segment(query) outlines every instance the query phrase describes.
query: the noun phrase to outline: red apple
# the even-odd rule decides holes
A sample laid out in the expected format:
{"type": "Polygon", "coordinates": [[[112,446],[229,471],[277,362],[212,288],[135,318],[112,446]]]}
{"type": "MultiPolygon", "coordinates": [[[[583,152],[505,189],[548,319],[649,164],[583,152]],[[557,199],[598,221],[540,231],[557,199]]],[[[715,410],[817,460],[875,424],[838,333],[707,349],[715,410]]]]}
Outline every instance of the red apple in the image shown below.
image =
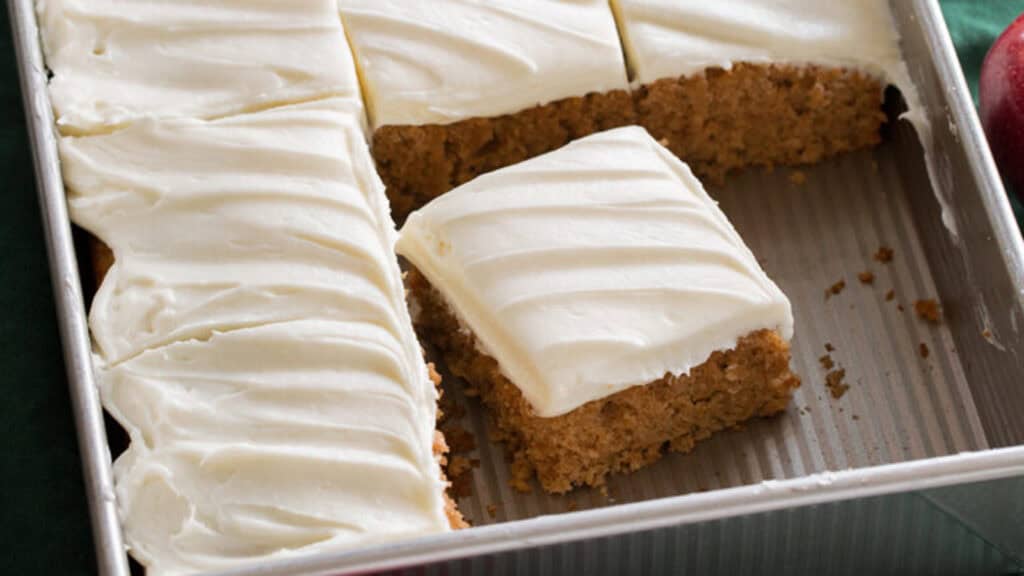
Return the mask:
{"type": "Polygon", "coordinates": [[[1024,196],[1024,14],[1021,14],[999,37],[988,52],[982,66],[979,88],[981,120],[993,154],[1001,173],[1015,192],[1024,196]]]}

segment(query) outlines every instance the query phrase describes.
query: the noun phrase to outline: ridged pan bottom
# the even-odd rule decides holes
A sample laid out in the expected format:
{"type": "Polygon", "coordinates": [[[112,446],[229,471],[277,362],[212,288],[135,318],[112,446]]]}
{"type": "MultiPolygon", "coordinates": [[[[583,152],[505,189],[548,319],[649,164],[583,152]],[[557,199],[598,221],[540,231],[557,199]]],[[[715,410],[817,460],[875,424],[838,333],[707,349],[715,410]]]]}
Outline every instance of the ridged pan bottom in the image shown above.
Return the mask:
{"type": "Polygon", "coordinates": [[[473,470],[471,493],[458,499],[463,513],[477,525],[756,483],[762,480],[799,477],[810,473],[893,463],[988,448],[948,326],[928,323],[914,312],[914,301],[939,298],[921,243],[898,160],[900,147],[919,147],[911,131],[900,128],[878,148],[850,154],[806,169],[751,170],[731,177],[723,187],[709,189],[759,260],[792,301],[796,325],[792,365],[804,381],[788,411],[782,417],[754,422],[706,441],[689,454],[669,454],[661,462],[635,473],[611,477],[606,490],[579,490],[563,496],[550,496],[537,489],[526,495],[508,486],[509,468],[501,446],[487,441],[487,418],[474,399],[466,399],[448,374],[446,392],[468,410],[459,424],[475,436],[477,449],[460,455],[479,462],[473,470]],[[820,358],[828,353],[849,388],[841,398],[832,397],[820,358]],[[891,248],[893,259],[886,264],[874,258],[880,247],[891,248]],[[844,289],[826,297],[826,290],[842,281],[844,289]],[[870,271],[874,281],[866,285],[857,276],[870,271]]]}

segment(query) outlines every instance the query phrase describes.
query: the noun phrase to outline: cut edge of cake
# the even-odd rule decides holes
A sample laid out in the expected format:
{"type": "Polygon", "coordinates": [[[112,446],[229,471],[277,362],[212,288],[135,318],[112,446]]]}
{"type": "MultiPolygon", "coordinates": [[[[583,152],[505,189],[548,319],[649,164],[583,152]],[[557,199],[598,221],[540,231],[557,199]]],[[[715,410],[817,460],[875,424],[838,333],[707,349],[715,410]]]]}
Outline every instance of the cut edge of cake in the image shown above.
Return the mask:
{"type": "Polygon", "coordinates": [[[370,117],[372,151],[392,204],[393,216],[400,225],[409,213],[431,199],[483,173],[547,152],[588,134],[635,122],[635,109],[629,89],[626,66],[610,6],[603,0],[568,3],[548,2],[519,5],[497,3],[411,2],[400,7],[364,0],[346,0],[338,4],[370,117]],[[449,23],[474,23],[478,28],[454,28],[449,23]],[[438,85],[425,81],[440,78],[438,85]]]}
{"type": "Polygon", "coordinates": [[[407,276],[412,299],[421,310],[413,320],[421,338],[436,348],[450,373],[462,379],[487,408],[495,440],[503,443],[512,461],[509,484],[518,491],[529,493],[534,476],[545,491],[558,494],[583,486],[603,487],[609,474],[634,471],[660,459],[666,451],[688,452],[713,433],[737,426],[753,417],[768,417],[785,411],[794,390],[800,386],[800,379],[790,370],[790,346],[776,330],[759,330],[740,338],[735,348],[715,352],[707,361],[690,369],[689,375],[666,375],[660,379],[623,390],[556,417],[539,417],[519,389],[501,370],[496,359],[483,352],[474,334],[460,321],[447,302],[419,271],[412,267],[407,276]]]}
{"type": "MultiPolygon", "coordinates": [[[[787,299],[762,271],[751,253],[687,167],[638,127],[621,128],[584,138],[566,147],[514,166],[506,167],[442,196],[415,214],[401,231],[398,252],[411,263],[407,279],[418,310],[414,322],[423,341],[434,344],[451,372],[464,379],[482,398],[517,464],[513,482],[519,489],[535,471],[545,491],[560,493],[579,485],[601,485],[609,472],[634,470],[659,458],[665,446],[687,452],[699,440],[755,416],[767,416],[784,410],[800,379],[791,370],[788,339],[793,331],[787,299]],[[681,309],[671,312],[675,328],[652,327],[652,333],[604,318],[623,319],[622,310],[635,310],[635,303],[594,315],[602,300],[569,305],[567,300],[551,300],[552,307],[519,310],[529,314],[528,324],[500,315],[516,302],[547,302],[546,295],[577,293],[588,298],[601,293],[602,278],[649,277],[645,271],[630,267],[629,259],[671,257],[687,274],[706,274],[700,266],[715,266],[706,286],[690,286],[694,297],[711,297],[717,311],[691,324],[681,309]],[[599,351],[606,338],[658,342],[651,355],[621,357],[630,364],[603,381],[594,366],[606,365],[599,351]],[[600,263],[601,276],[586,277],[582,284],[562,274],[550,275],[561,264],[545,259],[549,249],[559,254],[575,253],[580,270],[600,263]],[[646,232],[668,222],[655,213],[676,214],[696,224],[692,231],[664,241],[646,232]],[[533,277],[535,288],[508,301],[501,277],[514,273],[516,286],[533,277]],[[637,219],[613,231],[590,220],[639,210],[637,219]],[[537,348],[528,339],[542,339],[560,326],[572,331],[537,348]],[[702,326],[708,335],[692,340],[687,331],[702,326]],[[530,190],[527,200],[516,200],[516,185],[530,190]],[[480,281],[499,297],[480,296],[480,281]],[[679,190],[679,204],[663,204],[679,190]],[[637,198],[638,186],[655,186],[637,198]],[[632,254],[625,261],[601,256],[632,254]],[[570,345],[597,346],[583,353],[570,345]],[[497,262],[514,262],[511,268],[494,267],[497,262]],[[683,250],[675,255],[664,242],[683,250]],[[651,361],[663,371],[651,374],[651,361]],[[558,246],[547,246],[545,238],[555,239],[558,246]],[[554,360],[551,349],[568,360],[554,360]],[[562,201],[558,188],[572,197],[562,201]],[[751,291],[749,300],[736,290],[751,291]],[[735,322],[738,313],[751,317],[735,322]],[[610,336],[625,328],[625,336],[610,336]]],[[[617,292],[647,293],[644,283],[680,282],[664,276],[641,282],[636,289],[617,285],[617,292]]],[[[638,326],[659,326],[651,317],[635,319],[638,326]]]]}

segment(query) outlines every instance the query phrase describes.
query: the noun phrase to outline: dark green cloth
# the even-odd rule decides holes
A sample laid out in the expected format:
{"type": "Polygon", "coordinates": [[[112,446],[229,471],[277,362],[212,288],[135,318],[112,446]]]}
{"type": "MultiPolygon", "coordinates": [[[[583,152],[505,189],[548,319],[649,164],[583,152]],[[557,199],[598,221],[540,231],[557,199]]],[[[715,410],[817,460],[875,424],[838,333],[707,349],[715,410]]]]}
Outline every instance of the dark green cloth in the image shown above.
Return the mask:
{"type": "MultiPolygon", "coordinates": [[[[64,575],[91,574],[95,572],[86,506],[67,391],[33,177],[6,10],[0,8],[0,165],[5,171],[5,189],[0,196],[0,359],[2,366],[3,399],[0,403],[0,418],[6,449],[0,461],[0,509],[3,515],[0,558],[0,575],[64,575]]],[[[979,66],[991,41],[1024,7],[1024,0],[945,0],[942,4],[969,80],[975,88],[979,66]]]]}
{"type": "Polygon", "coordinates": [[[948,28],[956,46],[960,62],[976,102],[978,101],[978,78],[985,55],[994,40],[1008,24],[1024,11],[1024,0],[942,0],[941,5],[948,28]]]}

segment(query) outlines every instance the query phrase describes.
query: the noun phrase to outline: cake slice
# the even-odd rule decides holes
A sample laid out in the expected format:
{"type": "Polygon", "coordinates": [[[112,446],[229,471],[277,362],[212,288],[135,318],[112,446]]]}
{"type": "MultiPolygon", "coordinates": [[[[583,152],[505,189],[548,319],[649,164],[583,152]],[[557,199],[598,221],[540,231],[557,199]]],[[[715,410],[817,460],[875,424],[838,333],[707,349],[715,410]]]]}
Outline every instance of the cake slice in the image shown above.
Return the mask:
{"type": "Polygon", "coordinates": [[[348,99],[329,99],[214,120],[178,119],[142,120],[110,135],[61,138],[60,149],[71,218],[110,248],[114,260],[92,304],[89,317],[98,382],[104,406],[129,433],[130,445],[114,464],[114,490],[129,552],[153,574],[225,570],[242,564],[323,551],[340,550],[449,530],[463,522],[446,498],[440,464],[445,445],[436,428],[438,390],[412,329],[393,245],[396,235],[362,130],[362,107],[348,99]]]}
{"type": "Polygon", "coordinates": [[[636,469],[659,458],[665,445],[684,452],[711,434],[755,416],[766,416],[784,410],[799,379],[790,371],[788,343],[793,327],[790,305],[689,169],[639,127],[626,127],[592,135],[543,156],[478,177],[413,213],[401,231],[397,249],[416,268],[410,272],[411,293],[422,309],[414,320],[422,338],[439,349],[449,369],[479,391],[517,462],[517,484],[522,488],[533,469],[547,491],[564,492],[578,485],[601,485],[609,472],[636,469]]]}
{"type": "Polygon", "coordinates": [[[145,117],[179,117],[214,118],[281,104],[337,96],[359,101],[359,84],[333,0],[75,0],[36,0],[46,64],[52,73],[50,94],[58,128],[67,135],[105,132],[145,117]]]}
{"type": "Polygon", "coordinates": [[[623,57],[608,0],[408,0],[402,1],[342,0],[338,3],[360,74],[372,128],[373,153],[389,194],[396,219],[401,222],[409,211],[477,175],[546,152],[593,132],[632,123],[634,116],[623,57]]]}
{"type": "Polygon", "coordinates": [[[816,162],[830,155],[878,143],[885,116],[882,109],[886,85],[897,84],[911,107],[916,109],[916,96],[900,52],[899,41],[887,0],[830,1],[816,0],[612,0],[629,66],[639,122],[690,166],[699,177],[719,181],[727,171],[752,165],[803,164],[816,162]]]}

